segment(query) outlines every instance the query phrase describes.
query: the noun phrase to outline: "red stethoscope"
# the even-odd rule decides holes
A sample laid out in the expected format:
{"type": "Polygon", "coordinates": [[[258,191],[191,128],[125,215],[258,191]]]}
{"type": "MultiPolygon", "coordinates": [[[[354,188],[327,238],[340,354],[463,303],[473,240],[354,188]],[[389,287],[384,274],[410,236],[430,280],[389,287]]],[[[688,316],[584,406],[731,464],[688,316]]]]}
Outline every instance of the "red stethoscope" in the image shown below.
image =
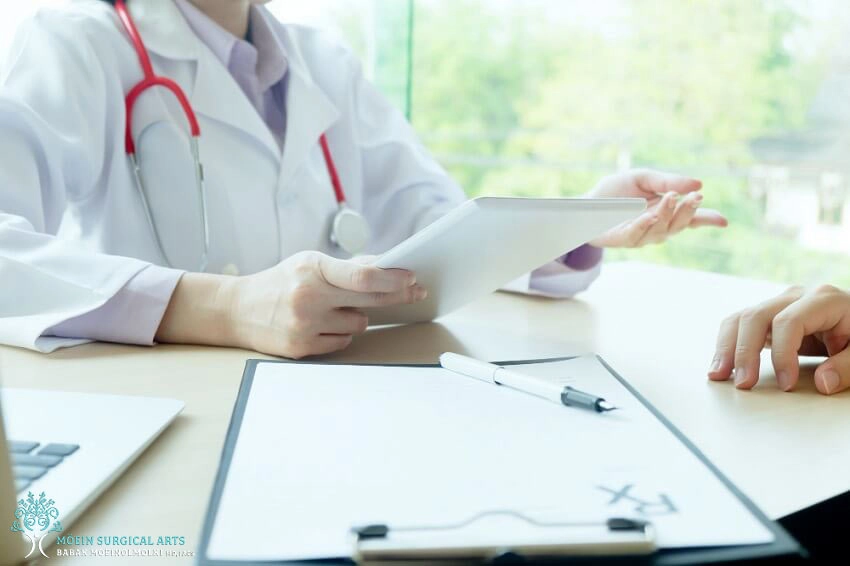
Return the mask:
{"type": "MultiPolygon", "coordinates": [[[[190,127],[190,145],[195,167],[196,188],[200,204],[204,246],[199,271],[206,271],[209,249],[209,226],[203,167],[200,157],[199,147],[200,127],[192,106],[180,86],[172,80],[155,74],[149,55],[141,36],[123,0],[115,0],[114,6],[121,23],[132,41],[144,73],[144,79],[133,87],[126,96],[126,115],[125,148],[133,166],[134,179],[142,201],[146,216],[163,259],[170,265],[154,220],[141,176],[140,166],[132,133],[132,114],[135,103],[142,93],[151,87],[164,87],[173,93],[182,108],[190,127]]],[[[330,227],[330,242],[352,255],[361,252],[370,237],[369,225],[360,213],[348,207],[342,185],[324,133],[318,138],[338,207],[330,227]]]]}

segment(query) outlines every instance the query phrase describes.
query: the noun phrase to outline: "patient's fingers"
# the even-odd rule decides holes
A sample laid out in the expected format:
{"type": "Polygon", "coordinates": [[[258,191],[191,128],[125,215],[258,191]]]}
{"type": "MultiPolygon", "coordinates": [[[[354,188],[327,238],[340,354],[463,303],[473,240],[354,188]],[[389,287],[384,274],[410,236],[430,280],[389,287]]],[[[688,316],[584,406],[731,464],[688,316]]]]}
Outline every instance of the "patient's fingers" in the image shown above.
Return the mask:
{"type": "Polygon", "coordinates": [[[767,344],[774,318],[784,309],[799,298],[799,294],[795,294],[789,291],[740,313],[738,333],[734,359],[734,378],[736,387],[740,389],[750,389],[758,382],[761,352],[767,344]]]}
{"type": "MultiPolygon", "coordinates": [[[[829,285],[824,285],[806,294],[785,308],[774,318],[771,352],[771,356],[779,387],[788,392],[795,387],[799,377],[799,356],[807,336],[827,335],[840,337],[850,334],[850,294],[829,285]]],[[[834,348],[839,344],[830,338],[830,346],[834,348]]],[[[820,353],[827,353],[825,346],[820,353]]]]}
{"type": "Polygon", "coordinates": [[[708,375],[711,380],[720,381],[729,379],[734,365],[734,350],[737,342],[740,314],[735,313],[722,321],[718,334],[714,358],[709,369],[708,375]]]}
{"type": "Polygon", "coordinates": [[[829,359],[816,368],[814,375],[814,379],[816,387],[821,394],[831,395],[850,388],[850,350],[844,349],[831,355],[829,359]]]}
{"type": "Polygon", "coordinates": [[[802,287],[791,287],[783,293],[752,308],[737,312],[723,320],[719,329],[714,357],[708,375],[711,380],[727,380],[736,369],[736,385],[740,388],[750,388],[757,382],[760,360],[760,352],[766,345],[770,345],[772,323],[777,314],[801,297],[804,291],[802,287]]]}

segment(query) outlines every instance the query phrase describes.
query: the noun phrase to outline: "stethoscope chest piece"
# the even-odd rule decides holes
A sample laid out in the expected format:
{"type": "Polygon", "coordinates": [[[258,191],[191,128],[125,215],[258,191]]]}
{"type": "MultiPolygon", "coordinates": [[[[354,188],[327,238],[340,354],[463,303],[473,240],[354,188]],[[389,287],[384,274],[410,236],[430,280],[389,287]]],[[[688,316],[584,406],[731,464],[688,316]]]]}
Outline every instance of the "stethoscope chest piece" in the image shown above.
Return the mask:
{"type": "Polygon", "coordinates": [[[352,255],[356,255],[364,249],[370,238],[370,228],[365,218],[358,212],[344,205],[340,206],[333,219],[331,234],[331,242],[339,247],[343,250],[352,255]]]}

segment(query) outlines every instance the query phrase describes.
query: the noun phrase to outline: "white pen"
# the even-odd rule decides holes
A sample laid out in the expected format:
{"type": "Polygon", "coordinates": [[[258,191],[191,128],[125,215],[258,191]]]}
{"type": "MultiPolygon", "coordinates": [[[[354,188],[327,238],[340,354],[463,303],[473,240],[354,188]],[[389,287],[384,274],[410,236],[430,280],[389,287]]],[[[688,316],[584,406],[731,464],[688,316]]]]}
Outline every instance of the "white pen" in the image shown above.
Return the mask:
{"type": "Polygon", "coordinates": [[[451,352],[446,352],[440,356],[439,360],[442,367],[448,370],[492,384],[505,386],[564,405],[578,407],[600,412],[607,412],[617,408],[600,397],[580,391],[569,386],[565,386],[532,376],[513,371],[507,368],[451,352]]]}

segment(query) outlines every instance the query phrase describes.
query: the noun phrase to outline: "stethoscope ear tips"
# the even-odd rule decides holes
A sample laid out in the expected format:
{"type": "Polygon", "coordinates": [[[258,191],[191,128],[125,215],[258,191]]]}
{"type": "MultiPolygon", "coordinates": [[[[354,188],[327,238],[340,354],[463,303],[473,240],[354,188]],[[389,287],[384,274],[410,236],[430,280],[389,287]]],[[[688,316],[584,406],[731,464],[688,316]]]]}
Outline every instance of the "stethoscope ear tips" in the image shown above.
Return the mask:
{"type": "Polygon", "coordinates": [[[343,250],[351,255],[355,255],[363,251],[369,240],[371,235],[371,230],[365,218],[358,212],[342,204],[334,217],[330,237],[332,243],[338,246],[343,250]]]}

